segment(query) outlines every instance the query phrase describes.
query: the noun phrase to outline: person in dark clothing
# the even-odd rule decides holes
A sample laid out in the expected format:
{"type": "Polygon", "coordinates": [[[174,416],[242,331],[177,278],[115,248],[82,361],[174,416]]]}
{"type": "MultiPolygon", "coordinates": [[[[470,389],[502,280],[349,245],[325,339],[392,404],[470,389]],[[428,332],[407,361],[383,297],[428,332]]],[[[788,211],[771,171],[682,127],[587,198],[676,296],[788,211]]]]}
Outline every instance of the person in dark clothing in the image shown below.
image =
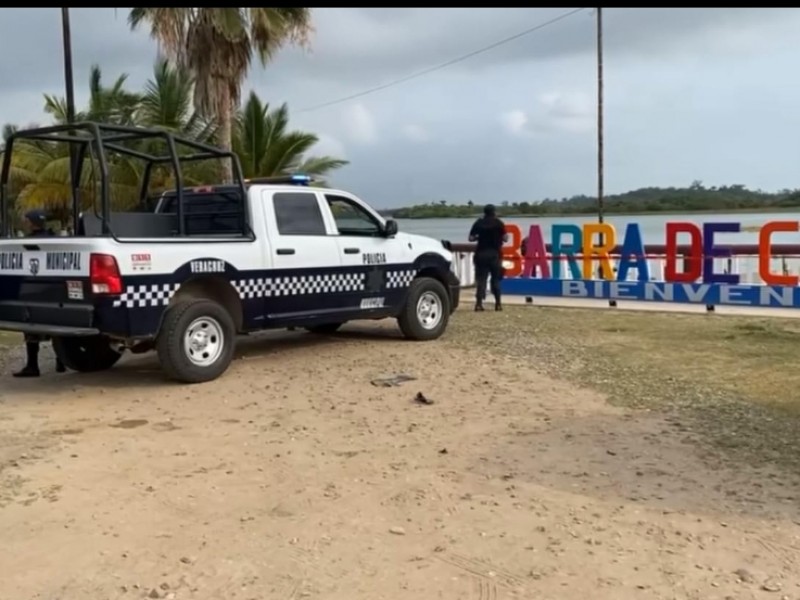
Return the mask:
{"type": "Polygon", "coordinates": [[[475,222],[470,231],[469,240],[477,243],[474,259],[477,286],[475,311],[484,311],[483,302],[486,295],[487,280],[491,275],[491,290],[495,300],[495,310],[502,311],[500,283],[503,276],[502,259],[502,247],[507,239],[504,223],[496,215],[495,207],[491,204],[484,206],[484,216],[475,222]]]}
{"type": "MultiPolygon", "coordinates": [[[[42,337],[34,334],[25,334],[25,340],[27,360],[25,367],[19,371],[14,373],[13,376],[21,378],[26,377],[38,377],[40,373],[38,361],[38,356],[42,337]]],[[[29,232],[26,237],[46,237],[53,236],[56,234],[51,230],[46,228],[46,215],[43,211],[37,210],[33,210],[25,214],[26,222],[29,228],[29,232]]],[[[56,359],[56,371],[60,373],[66,371],[65,367],[57,357],[56,359]]]]}

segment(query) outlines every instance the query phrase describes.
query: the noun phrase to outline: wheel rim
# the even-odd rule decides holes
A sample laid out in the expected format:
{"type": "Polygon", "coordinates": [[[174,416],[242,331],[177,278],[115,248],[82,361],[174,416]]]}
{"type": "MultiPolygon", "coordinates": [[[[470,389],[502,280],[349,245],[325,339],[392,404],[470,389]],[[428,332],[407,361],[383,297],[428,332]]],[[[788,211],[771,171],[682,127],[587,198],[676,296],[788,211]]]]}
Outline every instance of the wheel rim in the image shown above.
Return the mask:
{"type": "Polygon", "coordinates": [[[436,328],[442,320],[443,311],[442,306],[442,302],[439,296],[432,292],[425,292],[420,297],[417,304],[417,317],[420,324],[424,329],[429,330],[436,328]]]}
{"type": "Polygon", "coordinates": [[[184,350],[187,357],[193,364],[203,367],[207,367],[215,363],[223,351],[225,341],[221,326],[218,321],[210,317],[201,317],[194,320],[187,329],[184,340],[184,350]]]}

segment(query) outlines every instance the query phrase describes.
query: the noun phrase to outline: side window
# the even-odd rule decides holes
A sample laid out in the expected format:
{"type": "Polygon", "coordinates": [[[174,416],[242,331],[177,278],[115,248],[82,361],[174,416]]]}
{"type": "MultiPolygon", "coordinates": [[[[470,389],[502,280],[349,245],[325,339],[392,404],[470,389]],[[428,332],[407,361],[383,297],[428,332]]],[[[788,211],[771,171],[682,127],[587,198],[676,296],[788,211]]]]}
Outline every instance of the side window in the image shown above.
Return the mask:
{"type": "Polygon", "coordinates": [[[380,224],[371,214],[355,203],[348,199],[340,196],[332,195],[326,195],[325,198],[329,205],[340,235],[377,236],[381,234],[381,228],[380,224]]]}
{"type": "Polygon", "coordinates": [[[286,192],[273,194],[273,203],[278,231],[282,235],[326,235],[327,233],[322,214],[320,210],[316,194],[305,192],[286,192]]]}

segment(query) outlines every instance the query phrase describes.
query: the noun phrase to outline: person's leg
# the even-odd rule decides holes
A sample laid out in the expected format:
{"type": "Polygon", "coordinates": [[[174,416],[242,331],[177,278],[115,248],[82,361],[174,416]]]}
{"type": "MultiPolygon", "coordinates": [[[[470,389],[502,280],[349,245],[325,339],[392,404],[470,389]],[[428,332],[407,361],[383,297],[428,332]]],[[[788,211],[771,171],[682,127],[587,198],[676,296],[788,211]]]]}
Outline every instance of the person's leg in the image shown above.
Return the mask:
{"type": "Polygon", "coordinates": [[[477,256],[475,261],[476,287],[476,299],[475,310],[478,311],[483,310],[483,304],[486,294],[487,281],[489,274],[489,270],[485,262],[478,257],[477,256]]]}
{"type": "MultiPolygon", "coordinates": [[[[58,373],[63,373],[67,370],[66,369],[65,365],[62,363],[57,354],[55,356],[55,371],[58,373]]],[[[46,338],[46,340],[51,342],[52,344],[52,338],[46,338]]],[[[55,354],[55,350],[53,347],[54,352],[55,354]]]]}
{"type": "Polygon", "coordinates": [[[495,300],[495,310],[498,311],[502,310],[501,297],[501,281],[503,277],[503,272],[502,261],[499,256],[492,264],[491,273],[491,290],[495,300]]]}
{"type": "Polygon", "coordinates": [[[38,363],[39,345],[38,339],[33,337],[26,337],[26,357],[27,359],[25,367],[12,375],[15,377],[38,377],[40,374],[38,363]]]}

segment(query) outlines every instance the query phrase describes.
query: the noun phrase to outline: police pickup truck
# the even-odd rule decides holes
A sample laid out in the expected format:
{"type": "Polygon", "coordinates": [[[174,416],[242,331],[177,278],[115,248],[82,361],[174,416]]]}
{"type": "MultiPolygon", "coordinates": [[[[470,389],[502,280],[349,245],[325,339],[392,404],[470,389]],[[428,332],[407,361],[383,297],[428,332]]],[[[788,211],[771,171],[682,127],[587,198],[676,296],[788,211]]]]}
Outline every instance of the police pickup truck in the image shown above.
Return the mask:
{"type": "MultiPolygon", "coordinates": [[[[202,153],[231,156],[239,179],[236,184],[188,188],[181,186],[162,196],[154,212],[112,212],[106,153],[123,148],[113,146],[115,128],[87,123],[88,135],[68,134],[72,143],[95,155],[100,168],[101,210],[76,211],[74,237],[0,239],[0,329],[44,335],[52,338],[55,352],[69,369],[84,372],[110,369],[126,349],[136,353],[155,349],[166,376],[185,383],[209,382],[226,371],[234,355],[236,334],[275,328],[304,328],[312,332],[331,333],[350,320],[396,318],[403,336],[415,340],[433,340],[442,335],[459,301],[459,281],[451,271],[452,256],[447,242],[399,232],[395,221],[385,219],[359,198],[344,191],[309,186],[310,177],[300,176],[244,181],[235,155],[197,144],[202,153]]],[[[21,138],[48,139],[63,133],[63,126],[23,132],[21,138]]],[[[8,190],[8,153],[2,169],[3,190],[8,190]]],[[[139,152],[156,165],[159,158],[139,152]]],[[[173,134],[156,132],[171,142],[173,134]]]]}

